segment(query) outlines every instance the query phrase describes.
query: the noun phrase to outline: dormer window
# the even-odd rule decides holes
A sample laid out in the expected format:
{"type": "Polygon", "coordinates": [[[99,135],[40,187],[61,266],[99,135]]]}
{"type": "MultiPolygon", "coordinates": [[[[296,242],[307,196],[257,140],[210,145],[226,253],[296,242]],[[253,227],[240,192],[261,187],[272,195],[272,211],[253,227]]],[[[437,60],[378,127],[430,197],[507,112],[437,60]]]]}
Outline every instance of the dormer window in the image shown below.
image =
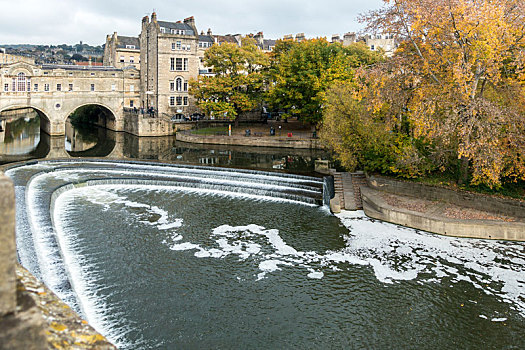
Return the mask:
{"type": "Polygon", "coordinates": [[[134,45],[126,45],[126,48],[129,49],[136,49],[136,46],[134,45]]]}
{"type": "Polygon", "coordinates": [[[160,32],[162,33],[166,33],[166,28],[162,27],[160,27],[160,32]]]}

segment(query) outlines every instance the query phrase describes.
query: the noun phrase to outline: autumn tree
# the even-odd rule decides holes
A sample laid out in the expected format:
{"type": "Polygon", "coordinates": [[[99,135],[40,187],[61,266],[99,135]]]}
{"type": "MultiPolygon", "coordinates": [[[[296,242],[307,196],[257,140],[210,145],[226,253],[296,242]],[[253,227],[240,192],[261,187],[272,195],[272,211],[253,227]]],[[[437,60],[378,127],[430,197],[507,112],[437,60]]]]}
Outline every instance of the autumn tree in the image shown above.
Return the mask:
{"type": "Polygon", "coordinates": [[[214,76],[201,76],[196,80],[190,80],[190,94],[196,98],[198,106],[208,114],[219,116],[225,116],[231,120],[238,121],[238,117],[243,113],[251,111],[256,108],[262,99],[262,93],[264,89],[265,77],[263,73],[268,66],[268,57],[257,47],[254,38],[244,37],[241,46],[233,43],[224,43],[220,45],[214,45],[205,52],[204,62],[206,66],[213,67],[214,76]]]}
{"type": "Polygon", "coordinates": [[[278,41],[271,57],[271,63],[269,71],[269,88],[267,101],[273,109],[285,110],[285,117],[296,116],[305,122],[319,123],[322,118],[322,107],[324,102],[326,90],[337,81],[353,80],[355,68],[377,62],[382,58],[380,53],[371,51],[362,43],[356,44],[346,47],[338,43],[333,44],[323,39],[312,39],[299,42],[288,40],[282,40],[278,41]]]}
{"type": "MultiPolygon", "coordinates": [[[[363,17],[368,23],[368,29],[395,35],[402,43],[391,60],[359,73],[361,84],[349,96],[367,108],[361,115],[377,118],[380,114],[396,137],[393,145],[396,155],[391,171],[404,176],[416,176],[436,170],[454,172],[463,180],[469,175],[471,184],[484,184],[491,187],[500,185],[502,181],[525,179],[525,38],[525,6],[522,0],[384,0],[386,6],[363,17]]],[[[338,133],[332,130],[332,136],[338,133]]]]}

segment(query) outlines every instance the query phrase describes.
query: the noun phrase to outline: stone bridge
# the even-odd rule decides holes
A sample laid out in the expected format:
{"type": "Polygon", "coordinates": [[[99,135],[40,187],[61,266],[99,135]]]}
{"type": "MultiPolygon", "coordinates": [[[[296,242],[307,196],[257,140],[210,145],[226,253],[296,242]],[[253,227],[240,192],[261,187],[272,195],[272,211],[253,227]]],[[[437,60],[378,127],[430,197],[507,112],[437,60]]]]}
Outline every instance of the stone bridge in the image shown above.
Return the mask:
{"type": "Polygon", "coordinates": [[[132,67],[121,69],[110,67],[62,65],[35,65],[24,62],[17,62],[12,64],[0,65],[0,112],[4,115],[19,109],[32,108],[37,111],[41,118],[41,129],[49,135],[65,135],[67,118],[78,108],[89,105],[96,105],[102,107],[103,113],[99,118],[98,124],[114,131],[126,131],[141,136],[158,136],[170,134],[170,122],[163,119],[150,120],[145,116],[125,112],[126,108],[140,107],[140,78],[139,71],[132,67]]]}

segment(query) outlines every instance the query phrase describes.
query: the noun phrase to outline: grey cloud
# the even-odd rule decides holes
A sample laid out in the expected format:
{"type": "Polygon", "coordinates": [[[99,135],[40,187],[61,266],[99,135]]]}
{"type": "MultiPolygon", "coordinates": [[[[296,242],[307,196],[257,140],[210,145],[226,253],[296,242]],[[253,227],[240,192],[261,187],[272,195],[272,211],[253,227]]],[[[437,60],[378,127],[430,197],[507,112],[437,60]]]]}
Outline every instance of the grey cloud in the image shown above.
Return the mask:
{"type": "Polygon", "coordinates": [[[149,14],[155,9],[159,19],[171,21],[181,20],[189,16],[194,16],[199,30],[206,30],[210,27],[216,34],[237,33],[248,33],[262,30],[267,38],[279,38],[286,34],[306,33],[307,37],[330,36],[335,33],[343,34],[348,31],[356,31],[363,27],[356,20],[358,14],[381,7],[382,0],[360,0],[348,1],[326,0],[322,1],[302,0],[277,0],[255,1],[225,0],[195,0],[186,2],[129,0],[125,1],[94,0],[86,1],[62,0],[21,0],[17,2],[10,0],[0,0],[0,44],[11,43],[55,44],[66,43],[72,44],[81,40],[94,45],[103,44],[106,35],[116,31],[123,35],[137,35],[140,31],[140,21],[143,16],[149,14]]]}

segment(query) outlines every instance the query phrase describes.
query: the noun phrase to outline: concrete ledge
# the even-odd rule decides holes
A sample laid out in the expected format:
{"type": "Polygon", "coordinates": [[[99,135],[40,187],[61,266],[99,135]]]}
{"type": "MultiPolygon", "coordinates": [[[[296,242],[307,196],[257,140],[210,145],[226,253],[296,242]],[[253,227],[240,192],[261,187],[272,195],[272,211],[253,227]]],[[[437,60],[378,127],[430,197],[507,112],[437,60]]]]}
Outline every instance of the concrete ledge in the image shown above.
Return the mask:
{"type": "Polygon", "coordinates": [[[324,148],[318,139],[294,139],[293,138],[266,137],[251,136],[247,137],[211,136],[201,136],[188,133],[177,133],[176,136],[177,141],[180,141],[199,144],[209,144],[232,145],[252,146],[261,147],[293,148],[304,149],[322,149],[324,148]]]}
{"type": "Polygon", "coordinates": [[[473,238],[492,239],[504,240],[525,241],[525,223],[521,222],[507,222],[488,220],[466,220],[454,219],[421,213],[401,208],[396,208],[384,202],[380,195],[379,191],[365,187],[361,187],[361,191],[363,202],[363,208],[367,216],[389,222],[413,228],[444,235],[473,238]]]}
{"type": "Polygon", "coordinates": [[[516,200],[507,198],[502,198],[459,190],[456,191],[445,188],[418,183],[399,180],[378,176],[368,176],[367,181],[370,188],[399,195],[415,197],[433,201],[440,201],[474,209],[521,218],[525,218],[525,201],[516,200]]]}

